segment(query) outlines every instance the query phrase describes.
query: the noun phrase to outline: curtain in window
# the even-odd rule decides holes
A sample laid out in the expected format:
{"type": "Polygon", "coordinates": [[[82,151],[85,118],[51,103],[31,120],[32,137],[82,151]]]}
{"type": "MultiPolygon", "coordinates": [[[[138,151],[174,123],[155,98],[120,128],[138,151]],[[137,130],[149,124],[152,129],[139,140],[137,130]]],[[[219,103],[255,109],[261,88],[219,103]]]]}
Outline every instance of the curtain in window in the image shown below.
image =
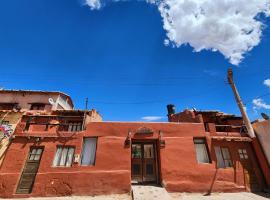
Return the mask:
{"type": "Polygon", "coordinates": [[[73,157],[75,149],[74,147],[63,147],[59,146],[57,149],[54,159],[53,164],[54,168],[56,166],[64,166],[69,167],[71,166],[73,161],[73,157]]]}
{"type": "Polygon", "coordinates": [[[226,167],[231,167],[232,166],[232,162],[230,156],[230,154],[228,148],[221,148],[224,160],[225,166],[226,167]]]}
{"type": "Polygon", "coordinates": [[[42,152],[42,149],[37,149],[36,154],[34,160],[39,160],[42,152]]]}
{"type": "Polygon", "coordinates": [[[54,158],[53,165],[54,166],[58,166],[59,165],[60,157],[62,151],[62,147],[58,147],[54,158]]]}
{"type": "Polygon", "coordinates": [[[200,163],[209,163],[209,158],[206,146],[205,144],[195,144],[195,145],[197,160],[200,163]]]}
{"type": "Polygon", "coordinates": [[[96,148],[96,144],[97,138],[84,138],[83,147],[82,157],[81,161],[81,165],[94,165],[95,161],[96,148]]]}
{"type": "Polygon", "coordinates": [[[220,147],[214,147],[217,160],[217,167],[220,168],[225,168],[225,167],[223,159],[222,154],[220,147]]]}
{"type": "Polygon", "coordinates": [[[68,148],[63,148],[62,152],[59,166],[65,166],[67,156],[68,150],[68,148]]]}
{"type": "Polygon", "coordinates": [[[73,126],[73,124],[69,124],[68,127],[68,132],[72,132],[73,126]]]}
{"type": "Polygon", "coordinates": [[[70,167],[72,163],[73,159],[74,152],[74,148],[69,148],[68,151],[66,165],[68,167],[70,167]]]}
{"type": "Polygon", "coordinates": [[[82,123],[78,122],[79,123],[75,123],[71,122],[73,123],[69,123],[68,127],[68,131],[71,132],[81,131],[82,123]]]}

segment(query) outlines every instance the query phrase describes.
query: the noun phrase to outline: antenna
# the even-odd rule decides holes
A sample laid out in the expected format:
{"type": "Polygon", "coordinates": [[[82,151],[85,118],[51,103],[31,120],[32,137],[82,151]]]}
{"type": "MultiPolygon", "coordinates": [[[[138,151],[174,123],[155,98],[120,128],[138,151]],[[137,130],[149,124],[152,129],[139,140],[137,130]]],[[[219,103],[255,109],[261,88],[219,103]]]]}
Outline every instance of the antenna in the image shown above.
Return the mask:
{"type": "Polygon", "coordinates": [[[13,111],[17,112],[21,110],[21,106],[20,106],[17,104],[16,104],[13,109],[13,111]]]}

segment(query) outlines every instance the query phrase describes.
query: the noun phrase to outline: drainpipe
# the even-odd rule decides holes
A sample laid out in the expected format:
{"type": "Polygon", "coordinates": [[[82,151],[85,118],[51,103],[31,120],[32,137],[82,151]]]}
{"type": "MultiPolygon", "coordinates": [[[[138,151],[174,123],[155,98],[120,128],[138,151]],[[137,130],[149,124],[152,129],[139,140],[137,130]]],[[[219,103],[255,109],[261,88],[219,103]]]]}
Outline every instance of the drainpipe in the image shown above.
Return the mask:
{"type": "Polygon", "coordinates": [[[88,108],[88,98],[86,98],[85,104],[85,108],[84,113],[82,126],[82,130],[85,130],[86,128],[86,120],[88,108]]]}

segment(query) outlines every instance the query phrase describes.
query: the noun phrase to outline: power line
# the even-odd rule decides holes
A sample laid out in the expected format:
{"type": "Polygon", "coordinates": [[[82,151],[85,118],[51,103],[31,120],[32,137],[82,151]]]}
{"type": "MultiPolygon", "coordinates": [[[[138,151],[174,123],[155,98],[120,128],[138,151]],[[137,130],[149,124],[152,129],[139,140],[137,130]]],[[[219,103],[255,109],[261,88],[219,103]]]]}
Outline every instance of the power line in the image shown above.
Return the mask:
{"type": "MultiPolygon", "coordinates": [[[[135,105],[146,104],[167,103],[174,101],[176,100],[171,99],[167,98],[169,99],[157,100],[142,101],[128,102],[124,102],[102,101],[90,101],[92,100],[88,101],[95,104],[100,104],[117,105],[135,105]]],[[[187,96],[183,97],[179,97],[179,99],[187,99],[197,97],[199,97],[206,94],[212,94],[213,89],[217,88],[221,88],[220,87],[219,85],[211,85],[215,87],[209,87],[208,90],[204,90],[204,92],[187,96]]]]}

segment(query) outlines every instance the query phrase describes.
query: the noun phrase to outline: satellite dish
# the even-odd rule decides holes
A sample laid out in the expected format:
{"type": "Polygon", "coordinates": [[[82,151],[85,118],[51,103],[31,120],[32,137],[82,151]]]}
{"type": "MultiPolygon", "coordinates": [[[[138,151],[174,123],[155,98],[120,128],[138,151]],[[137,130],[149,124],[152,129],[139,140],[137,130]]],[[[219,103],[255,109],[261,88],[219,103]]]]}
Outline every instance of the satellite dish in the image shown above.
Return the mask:
{"type": "Polygon", "coordinates": [[[261,116],[266,120],[270,119],[269,118],[269,116],[267,114],[263,113],[261,113],[261,116]]]}
{"type": "Polygon", "coordinates": [[[55,103],[53,99],[51,98],[48,99],[48,100],[51,105],[54,105],[55,103]]]}
{"type": "Polygon", "coordinates": [[[15,105],[13,109],[16,113],[17,112],[21,110],[21,107],[19,105],[15,105]]]}

